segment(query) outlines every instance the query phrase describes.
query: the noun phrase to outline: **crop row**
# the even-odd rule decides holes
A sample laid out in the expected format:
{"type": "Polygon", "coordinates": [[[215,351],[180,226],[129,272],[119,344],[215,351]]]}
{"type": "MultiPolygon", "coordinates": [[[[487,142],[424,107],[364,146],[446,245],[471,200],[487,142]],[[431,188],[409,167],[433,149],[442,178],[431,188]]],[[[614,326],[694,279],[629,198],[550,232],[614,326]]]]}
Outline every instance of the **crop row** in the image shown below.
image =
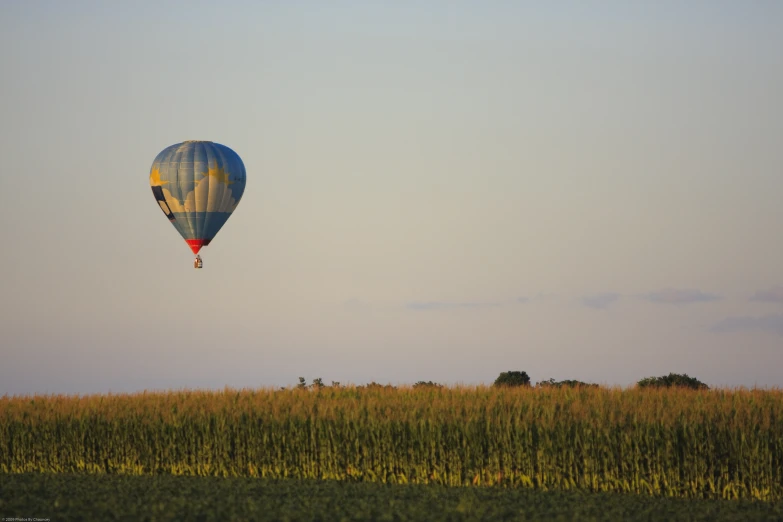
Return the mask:
{"type": "Polygon", "coordinates": [[[745,390],[694,391],[671,389],[652,390],[591,388],[502,389],[476,388],[379,389],[261,390],[190,391],[128,395],[7,397],[0,399],[0,472],[151,474],[347,480],[389,483],[431,483],[447,485],[491,485],[566,490],[631,492],[666,497],[783,499],[783,394],[779,391],[745,390]]]}

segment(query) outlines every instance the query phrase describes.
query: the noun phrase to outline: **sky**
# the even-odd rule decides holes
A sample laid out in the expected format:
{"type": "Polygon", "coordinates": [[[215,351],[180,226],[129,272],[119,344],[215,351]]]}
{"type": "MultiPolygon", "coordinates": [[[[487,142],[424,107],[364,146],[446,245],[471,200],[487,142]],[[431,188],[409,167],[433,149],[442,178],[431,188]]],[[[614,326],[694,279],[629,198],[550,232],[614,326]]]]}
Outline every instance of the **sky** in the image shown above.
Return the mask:
{"type": "Polygon", "coordinates": [[[490,384],[502,371],[525,370],[534,382],[553,377],[627,387],[646,376],[686,373],[714,386],[783,387],[783,3],[774,1],[348,2],[90,2],[0,1],[0,225],[0,394],[115,393],[162,389],[289,386],[304,378],[343,382],[490,384]],[[152,160],[166,147],[187,140],[209,140],[229,146],[241,156],[247,171],[247,187],[237,209],[209,247],[202,249],[203,270],[193,270],[191,251],[157,206],[148,182],[152,160]]]}

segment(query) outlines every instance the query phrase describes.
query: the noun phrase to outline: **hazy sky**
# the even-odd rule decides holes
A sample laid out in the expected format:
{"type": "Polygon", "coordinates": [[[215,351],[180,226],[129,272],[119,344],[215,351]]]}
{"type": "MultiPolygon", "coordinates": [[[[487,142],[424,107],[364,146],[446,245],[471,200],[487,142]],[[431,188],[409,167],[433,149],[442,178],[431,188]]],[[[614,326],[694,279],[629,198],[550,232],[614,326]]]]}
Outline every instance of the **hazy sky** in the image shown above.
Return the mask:
{"type": "Polygon", "coordinates": [[[4,235],[0,252],[0,394],[121,392],[146,389],[291,385],[301,376],[346,382],[490,383],[503,370],[526,370],[535,382],[549,377],[628,385],[650,374],[689,373],[712,385],[783,386],[783,1],[336,2],[71,2],[5,1],[0,3],[0,215],[4,235]],[[158,208],[148,183],[153,158],[166,146],[193,139],[220,142],[236,151],[245,163],[249,183],[236,212],[202,255],[204,270],[193,270],[191,251],[158,208]]]}

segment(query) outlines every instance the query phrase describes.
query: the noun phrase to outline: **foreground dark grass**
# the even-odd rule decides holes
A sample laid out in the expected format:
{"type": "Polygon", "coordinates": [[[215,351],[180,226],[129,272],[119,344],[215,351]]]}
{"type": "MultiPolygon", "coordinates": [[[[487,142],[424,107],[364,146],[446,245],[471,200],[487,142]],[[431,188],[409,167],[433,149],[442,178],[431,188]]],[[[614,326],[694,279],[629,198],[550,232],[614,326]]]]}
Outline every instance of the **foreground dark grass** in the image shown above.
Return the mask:
{"type": "Polygon", "coordinates": [[[580,389],[510,389],[460,387],[430,389],[328,388],[317,390],[261,390],[189,391],[127,395],[0,397],[0,474],[25,472],[283,478],[335,480],[392,484],[426,484],[633,493],[662,497],[783,500],[783,392],[778,390],[580,389]]]}
{"type": "Polygon", "coordinates": [[[783,521],[783,504],[779,502],[677,499],[612,493],[588,493],[490,487],[452,487],[433,485],[386,485],[375,483],[288,479],[284,480],[243,478],[185,477],[168,475],[137,476],[65,474],[0,474],[0,517],[34,518],[61,521],[192,521],[196,522],[265,521],[499,521],[507,520],[528,521],[632,522],[721,521],[783,521]]]}

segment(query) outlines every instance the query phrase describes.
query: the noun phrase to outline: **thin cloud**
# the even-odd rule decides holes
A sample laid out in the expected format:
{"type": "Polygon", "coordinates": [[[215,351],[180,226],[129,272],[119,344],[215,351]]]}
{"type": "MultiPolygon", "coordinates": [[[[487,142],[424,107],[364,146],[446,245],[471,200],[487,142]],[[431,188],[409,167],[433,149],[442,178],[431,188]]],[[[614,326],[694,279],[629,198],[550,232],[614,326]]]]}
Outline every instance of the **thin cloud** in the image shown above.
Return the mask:
{"type": "Polygon", "coordinates": [[[455,309],[460,309],[471,308],[475,309],[480,308],[490,308],[499,307],[500,303],[465,302],[458,303],[448,302],[412,302],[407,304],[406,308],[413,310],[432,310],[455,309]]]}
{"type": "Polygon", "coordinates": [[[767,290],[758,291],[749,299],[752,301],[767,303],[774,303],[783,304],[783,286],[776,286],[772,288],[767,290]]]}
{"type": "Polygon", "coordinates": [[[554,296],[550,294],[546,294],[539,292],[540,293],[530,296],[519,296],[516,300],[517,303],[524,304],[536,302],[541,302],[545,301],[554,297],[554,296]]]}
{"type": "Polygon", "coordinates": [[[605,309],[620,299],[620,295],[615,293],[603,293],[599,294],[585,296],[581,299],[581,303],[588,308],[599,309],[605,309]]]}
{"type": "Polygon", "coordinates": [[[694,303],[715,301],[721,299],[718,295],[706,293],[696,289],[668,289],[661,291],[647,294],[643,297],[652,303],[669,304],[689,304],[694,303]]]}
{"type": "Polygon", "coordinates": [[[348,310],[366,310],[370,309],[372,305],[365,301],[360,300],[356,298],[351,299],[347,300],[343,303],[343,307],[348,310]]]}
{"type": "Polygon", "coordinates": [[[754,331],[759,332],[777,333],[779,335],[783,336],[783,315],[767,315],[769,316],[758,317],[744,316],[728,317],[712,326],[710,330],[719,333],[748,332],[754,331]]]}

